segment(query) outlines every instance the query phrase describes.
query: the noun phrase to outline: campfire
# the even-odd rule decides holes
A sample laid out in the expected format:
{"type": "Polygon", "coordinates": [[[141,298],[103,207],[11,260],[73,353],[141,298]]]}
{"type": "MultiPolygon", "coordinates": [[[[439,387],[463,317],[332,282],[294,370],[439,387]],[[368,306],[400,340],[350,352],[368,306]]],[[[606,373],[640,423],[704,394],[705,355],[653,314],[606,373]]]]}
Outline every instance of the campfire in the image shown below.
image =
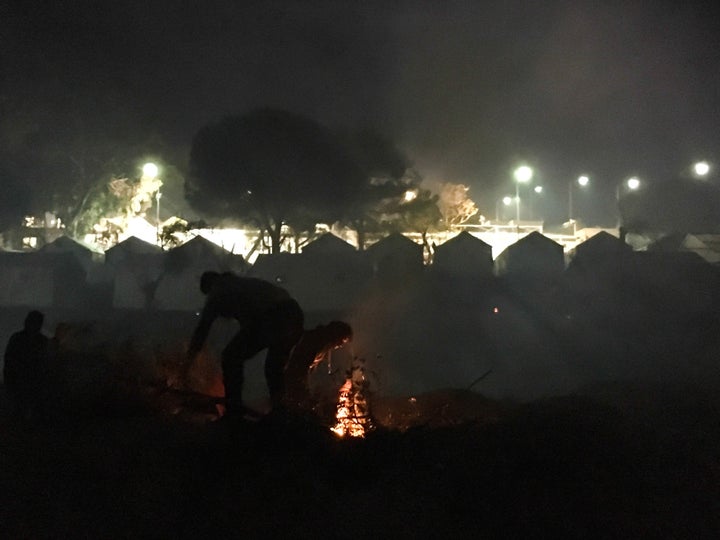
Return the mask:
{"type": "Polygon", "coordinates": [[[369,382],[365,375],[364,360],[355,358],[348,371],[346,379],[339,391],[338,396],[335,426],[329,429],[340,438],[348,437],[362,438],[374,428],[368,400],[369,390],[369,382]]]}

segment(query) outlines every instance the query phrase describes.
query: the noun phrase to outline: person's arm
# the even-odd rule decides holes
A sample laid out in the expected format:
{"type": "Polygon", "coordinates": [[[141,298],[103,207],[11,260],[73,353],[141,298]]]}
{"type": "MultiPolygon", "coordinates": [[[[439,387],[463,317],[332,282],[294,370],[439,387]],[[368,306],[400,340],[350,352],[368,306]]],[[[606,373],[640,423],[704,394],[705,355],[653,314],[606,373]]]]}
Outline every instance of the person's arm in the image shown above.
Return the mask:
{"type": "Polygon", "coordinates": [[[209,302],[204,308],[201,314],[200,320],[193,333],[188,350],[188,360],[193,361],[203,346],[213,323],[217,316],[216,310],[214,310],[209,302]]]}
{"type": "Polygon", "coordinates": [[[326,347],[321,350],[315,354],[314,358],[308,369],[308,372],[313,372],[327,357],[328,351],[329,353],[330,348],[326,347]]]}

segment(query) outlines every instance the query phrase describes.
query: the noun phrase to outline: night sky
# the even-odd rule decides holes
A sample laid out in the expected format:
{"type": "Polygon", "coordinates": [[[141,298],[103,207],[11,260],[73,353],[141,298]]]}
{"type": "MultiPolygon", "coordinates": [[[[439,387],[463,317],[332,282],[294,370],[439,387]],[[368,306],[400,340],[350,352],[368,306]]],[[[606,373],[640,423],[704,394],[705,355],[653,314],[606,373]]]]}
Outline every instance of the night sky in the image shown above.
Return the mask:
{"type": "Polygon", "coordinates": [[[698,158],[720,163],[720,9],[696,2],[574,1],[519,2],[445,1],[344,2],[340,1],[182,2],[161,0],[98,2],[68,1],[37,4],[7,1],[0,6],[0,103],[4,108],[21,106],[51,117],[55,108],[67,105],[107,117],[107,130],[115,129],[113,118],[119,114],[139,130],[153,130],[183,153],[198,128],[229,113],[242,113],[259,106],[279,107],[306,115],[330,127],[372,127],[393,138],[429,182],[443,180],[465,183],[483,212],[492,216],[497,198],[514,190],[510,171],[522,160],[536,168],[536,182],[546,187],[544,209],[549,219],[564,215],[568,182],[584,172],[593,178],[593,193],[580,195],[575,205],[592,220],[612,215],[615,185],[633,174],[661,186],[686,177],[691,163],[698,158]]]}

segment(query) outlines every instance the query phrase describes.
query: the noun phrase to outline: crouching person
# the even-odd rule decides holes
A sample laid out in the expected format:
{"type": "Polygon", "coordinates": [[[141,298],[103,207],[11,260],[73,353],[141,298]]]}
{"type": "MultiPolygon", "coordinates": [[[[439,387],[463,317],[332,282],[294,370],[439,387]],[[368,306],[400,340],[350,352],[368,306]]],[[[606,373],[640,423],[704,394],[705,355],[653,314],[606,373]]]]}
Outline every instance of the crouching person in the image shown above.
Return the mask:
{"type": "Polygon", "coordinates": [[[327,359],[332,351],[340,348],[352,340],[353,334],[351,326],[343,321],[333,321],[325,325],[320,325],[313,329],[304,331],[300,339],[291,354],[285,373],[285,400],[288,407],[311,410],[313,405],[308,382],[308,376],[320,363],[327,359]]]}

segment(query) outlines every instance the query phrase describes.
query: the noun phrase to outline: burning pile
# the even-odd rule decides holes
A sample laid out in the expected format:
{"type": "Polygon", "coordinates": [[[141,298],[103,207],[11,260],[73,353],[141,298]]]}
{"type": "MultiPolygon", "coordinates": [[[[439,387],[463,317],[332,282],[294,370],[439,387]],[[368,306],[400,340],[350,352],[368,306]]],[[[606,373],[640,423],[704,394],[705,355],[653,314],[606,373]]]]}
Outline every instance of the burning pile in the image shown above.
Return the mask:
{"type": "Polygon", "coordinates": [[[339,390],[335,426],[330,429],[339,437],[363,437],[375,428],[372,419],[368,400],[369,392],[369,382],[365,375],[364,360],[355,358],[348,371],[346,381],[339,390]]]}

